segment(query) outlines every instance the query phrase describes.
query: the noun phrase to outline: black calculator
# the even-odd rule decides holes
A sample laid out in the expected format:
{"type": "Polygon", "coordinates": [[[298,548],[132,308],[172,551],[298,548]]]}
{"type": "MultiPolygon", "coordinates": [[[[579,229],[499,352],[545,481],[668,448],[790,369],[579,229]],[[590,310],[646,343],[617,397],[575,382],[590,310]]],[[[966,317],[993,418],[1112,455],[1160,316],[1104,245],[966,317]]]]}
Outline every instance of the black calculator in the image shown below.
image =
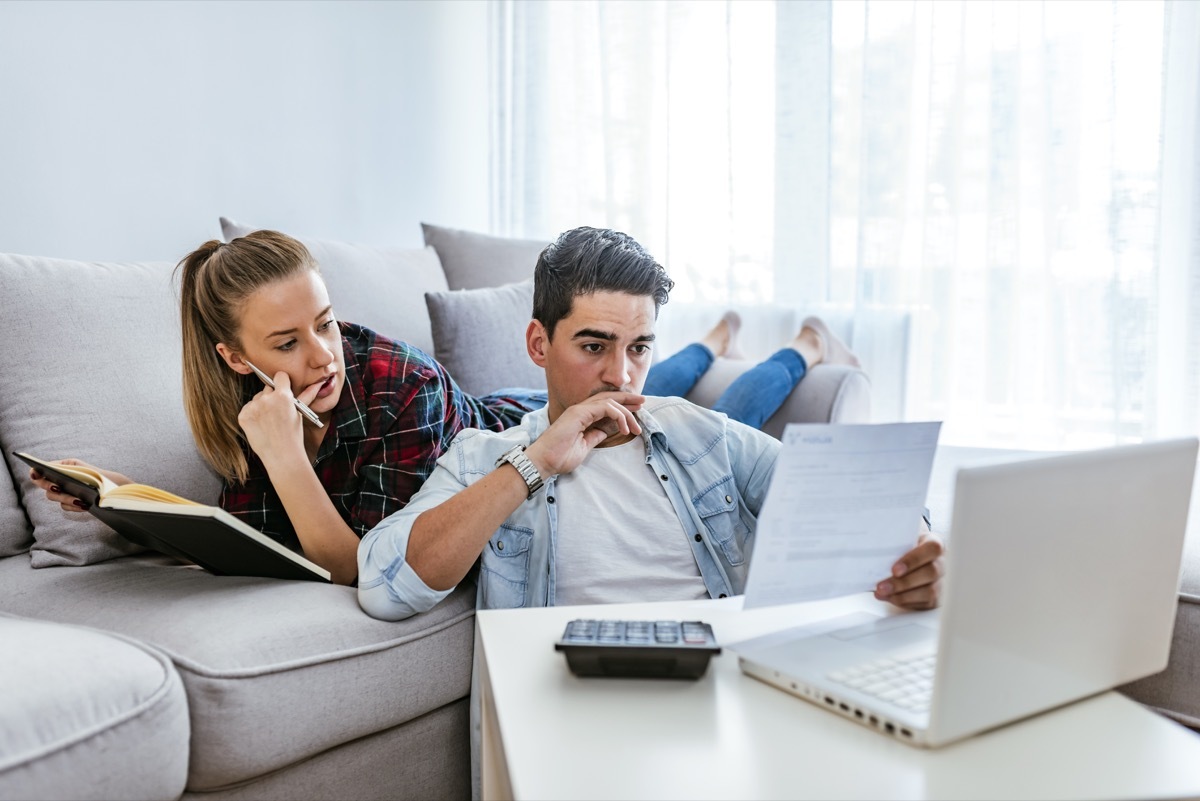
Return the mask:
{"type": "Polygon", "coordinates": [[[564,653],[570,670],[580,677],[664,678],[699,679],[705,672],[711,657],[721,652],[710,625],[704,622],[663,620],[657,621],[576,619],[568,623],[560,641],[555,644],[555,649],[564,653]]]}

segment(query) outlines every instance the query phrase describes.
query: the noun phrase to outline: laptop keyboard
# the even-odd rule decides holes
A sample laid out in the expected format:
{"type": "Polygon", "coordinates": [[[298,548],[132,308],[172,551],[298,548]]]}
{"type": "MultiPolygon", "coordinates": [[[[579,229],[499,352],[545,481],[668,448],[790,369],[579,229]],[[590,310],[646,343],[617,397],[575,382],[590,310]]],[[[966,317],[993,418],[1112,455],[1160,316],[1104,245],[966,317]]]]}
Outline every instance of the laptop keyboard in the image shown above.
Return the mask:
{"type": "Polygon", "coordinates": [[[903,658],[882,658],[828,674],[828,678],[838,683],[914,712],[928,712],[931,697],[936,653],[929,653],[903,658]]]}

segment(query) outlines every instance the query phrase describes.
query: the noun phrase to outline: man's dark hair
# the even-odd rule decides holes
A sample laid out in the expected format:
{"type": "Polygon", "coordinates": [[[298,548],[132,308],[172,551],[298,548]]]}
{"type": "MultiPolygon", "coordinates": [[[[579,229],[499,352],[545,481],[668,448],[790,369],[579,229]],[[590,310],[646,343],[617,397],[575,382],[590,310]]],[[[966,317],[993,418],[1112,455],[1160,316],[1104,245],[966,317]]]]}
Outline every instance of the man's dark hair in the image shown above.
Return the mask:
{"type": "Polygon", "coordinates": [[[635,240],[627,234],[609,229],[579,227],[563,233],[540,253],[535,270],[533,306],[533,317],[541,323],[551,339],[558,322],[571,313],[574,297],[600,291],[624,293],[654,298],[656,318],[661,306],[667,302],[674,283],[660,264],[635,240]]]}

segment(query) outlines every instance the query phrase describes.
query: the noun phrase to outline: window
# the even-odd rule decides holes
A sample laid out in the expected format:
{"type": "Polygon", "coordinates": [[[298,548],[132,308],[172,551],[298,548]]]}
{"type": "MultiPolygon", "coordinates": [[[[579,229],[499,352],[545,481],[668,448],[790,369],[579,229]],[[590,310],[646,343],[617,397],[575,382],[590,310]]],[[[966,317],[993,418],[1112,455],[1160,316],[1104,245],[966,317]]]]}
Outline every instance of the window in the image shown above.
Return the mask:
{"type": "MultiPolygon", "coordinates": [[[[1200,336],[1186,324],[1199,299],[1200,251],[1194,232],[1200,179],[1197,151],[1199,4],[1148,0],[1104,2],[900,2],[628,2],[498,3],[493,9],[493,216],[497,232],[546,238],[580,224],[611,226],[635,235],[665,264],[678,284],[662,323],[701,308],[711,321],[729,304],[766,319],[790,311],[837,310],[854,318],[856,350],[874,380],[875,407],[881,419],[943,419],[943,442],[1060,449],[1090,447],[1196,430],[1200,405],[1200,336]],[[907,349],[887,350],[865,334],[873,322],[898,315],[909,323],[907,349]]],[[[760,325],[763,342],[742,344],[765,354],[779,343],[779,331],[760,325]]]]}

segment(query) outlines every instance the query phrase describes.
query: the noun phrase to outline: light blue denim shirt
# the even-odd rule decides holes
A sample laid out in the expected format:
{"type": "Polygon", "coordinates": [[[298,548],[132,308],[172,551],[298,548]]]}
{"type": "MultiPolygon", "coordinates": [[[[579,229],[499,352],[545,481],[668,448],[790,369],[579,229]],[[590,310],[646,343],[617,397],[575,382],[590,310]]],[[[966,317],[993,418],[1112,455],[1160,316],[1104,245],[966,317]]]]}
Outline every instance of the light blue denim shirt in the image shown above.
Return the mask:
{"type": "MultiPolygon", "coordinates": [[[[663,486],[688,536],[708,593],[714,598],[743,593],[757,519],[781,444],[766,434],[679,398],[650,398],[638,414],[649,467],[663,486]]],[[[424,485],[406,507],[385,519],[362,539],[358,550],[360,606],[371,616],[394,621],[430,609],[450,593],[429,588],[405,561],[410,531],[417,517],[496,469],[495,461],[515,444],[528,445],[549,427],[546,410],[527,413],[519,426],[498,433],[470,428],[459,433],[424,485]]],[[[543,489],[522,504],[489,539],[482,553],[478,583],[478,608],[510,608],[554,605],[555,593],[555,554],[558,524],[555,479],[551,476],[543,489]]],[[[629,525],[637,525],[636,511],[631,511],[629,525]]]]}

